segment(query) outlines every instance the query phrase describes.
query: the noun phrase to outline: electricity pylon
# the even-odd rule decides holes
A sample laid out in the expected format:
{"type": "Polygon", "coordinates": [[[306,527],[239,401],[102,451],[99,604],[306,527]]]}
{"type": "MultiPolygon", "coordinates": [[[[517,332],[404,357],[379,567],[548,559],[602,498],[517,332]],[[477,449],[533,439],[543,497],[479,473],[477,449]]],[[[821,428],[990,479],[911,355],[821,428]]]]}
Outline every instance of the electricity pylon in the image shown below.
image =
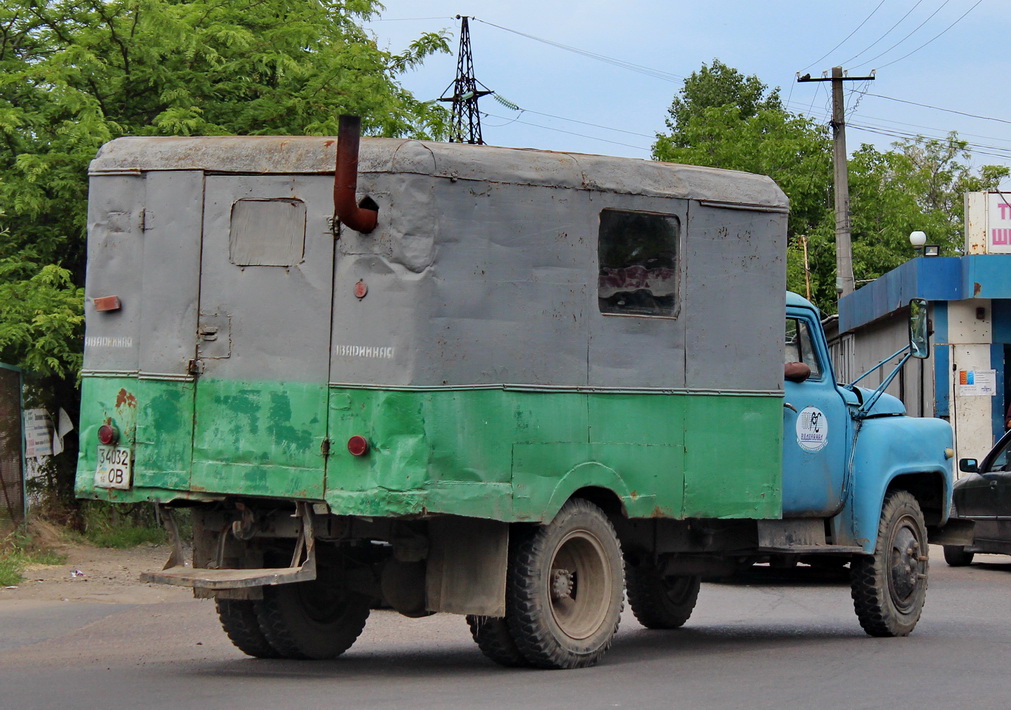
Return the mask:
{"type": "Polygon", "coordinates": [[[481,129],[478,98],[494,93],[475,79],[469,31],[468,17],[457,15],[457,19],[461,19],[461,28],[457,70],[455,80],[443,93],[439,101],[452,102],[450,142],[477,144],[484,145],[481,129]],[[447,95],[452,88],[452,96],[447,95]]]}

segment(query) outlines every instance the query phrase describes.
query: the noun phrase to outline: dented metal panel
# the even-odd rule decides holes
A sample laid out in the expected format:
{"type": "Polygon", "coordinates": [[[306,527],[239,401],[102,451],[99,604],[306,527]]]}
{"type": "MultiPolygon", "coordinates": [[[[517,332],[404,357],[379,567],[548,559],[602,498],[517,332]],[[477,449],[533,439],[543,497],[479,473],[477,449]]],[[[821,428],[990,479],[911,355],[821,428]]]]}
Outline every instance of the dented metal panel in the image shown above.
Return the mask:
{"type": "Polygon", "coordinates": [[[122,311],[88,314],[89,345],[83,426],[85,441],[104,418],[123,423],[124,438],[136,448],[136,485],[134,491],[95,490],[93,447],[82,446],[78,492],[120,500],[222,495],[326,500],[333,512],[365,516],[451,514],[501,520],[547,520],[581,486],[612,489],[630,517],[774,517],[779,516],[784,196],[768,178],[701,168],[592,156],[382,139],[362,140],[358,192],[378,205],[377,227],[366,235],[333,223],[333,138],[224,138],[120,139],[105,146],[92,164],[92,248],[110,258],[95,263],[88,294],[120,296],[122,311]],[[673,288],[675,306],[660,316],[630,316],[601,312],[598,234],[604,209],[660,215],[679,225],[675,264],[664,266],[663,298],[673,288]],[[351,436],[365,436],[371,451],[354,457],[344,447],[351,436]],[[736,464],[714,472],[711,458],[717,449],[736,464]],[[714,208],[711,201],[730,203],[742,209],[714,208]]]}

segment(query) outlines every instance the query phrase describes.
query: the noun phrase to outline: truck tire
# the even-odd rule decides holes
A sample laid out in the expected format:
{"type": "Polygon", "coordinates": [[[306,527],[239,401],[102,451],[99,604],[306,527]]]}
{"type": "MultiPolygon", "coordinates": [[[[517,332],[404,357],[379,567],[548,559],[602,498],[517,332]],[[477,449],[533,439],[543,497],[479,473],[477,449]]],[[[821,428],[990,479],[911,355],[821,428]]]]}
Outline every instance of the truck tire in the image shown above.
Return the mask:
{"type": "Polygon", "coordinates": [[[370,612],[369,598],[351,594],[315,579],[315,581],[264,587],[264,599],[256,605],[257,618],[264,637],[281,657],[293,659],[328,659],[336,657],[352,646],[361,633],[370,612]]]}
{"type": "Polygon", "coordinates": [[[215,604],[219,619],[225,632],[234,645],[241,651],[250,656],[258,658],[279,658],[280,654],[267,640],[259,625],[255,606],[260,602],[249,600],[216,599],[215,604]]]}
{"type": "Polygon", "coordinates": [[[943,548],[944,559],[949,566],[956,567],[967,566],[971,564],[974,558],[974,553],[966,550],[964,546],[945,545],[943,548]]]}
{"type": "Polygon", "coordinates": [[[506,620],[502,618],[472,615],[466,617],[473,638],[484,655],[496,663],[505,667],[526,667],[530,664],[519,650],[510,633],[506,620]]]}
{"type": "Polygon", "coordinates": [[[597,662],[611,645],[620,620],[624,585],[621,549],[613,527],[603,512],[596,506],[585,500],[575,499],[568,502],[549,525],[538,527],[525,537],[519,536],[510,550],[506,604],[509,629],[519,651],[531,665],[542,668],[567,669],[587,667],[597,662]]]}
{"type": "Polygon", "coordinates": [[[651,629],[674,629],[683,626],[689,619],[697,602],[701,581],[701,576],[684,576],[662,577],[655,566],[646,566],[626,566],[626,590],[629,603],[636,618],[644,627],[651,629]]]}
{"type": "Polygon", "coordinates": [[[861,625],[868,634],[877,637],[906,636],[913,630],[921,614],[927,588],[928,554],[927,535],[922,513],[915,497],[907,491],[894,491],[886,496],[881,515],[874,555],[854,557],[851,566],[851,590],[855,610],[861,625]]]}

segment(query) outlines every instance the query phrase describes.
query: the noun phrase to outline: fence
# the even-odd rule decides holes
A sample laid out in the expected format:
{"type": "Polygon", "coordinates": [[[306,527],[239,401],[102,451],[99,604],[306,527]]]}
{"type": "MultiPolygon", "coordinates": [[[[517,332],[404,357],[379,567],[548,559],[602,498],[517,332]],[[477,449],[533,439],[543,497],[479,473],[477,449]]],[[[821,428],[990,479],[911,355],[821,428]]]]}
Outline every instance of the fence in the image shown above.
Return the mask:
{"type": "Polygon", "coordinates": [[[0,518],[8,518],[14,522],[23,522],[26,512],[26,500],[23,446],[22,387],[21,370],[0,363],[0,518]]]}

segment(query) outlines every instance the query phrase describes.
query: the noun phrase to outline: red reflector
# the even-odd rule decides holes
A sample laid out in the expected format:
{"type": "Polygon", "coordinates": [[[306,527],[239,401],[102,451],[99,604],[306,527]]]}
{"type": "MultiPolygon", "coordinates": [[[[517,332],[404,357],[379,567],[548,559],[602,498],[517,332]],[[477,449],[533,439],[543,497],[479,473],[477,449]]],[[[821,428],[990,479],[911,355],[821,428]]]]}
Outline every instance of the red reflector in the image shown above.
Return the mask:
{"type": "Polygon", "coordinates": [[[364,456],[369,450],[369,446],[368,442],[364,437],[356,435],[351,437],[348,441],[347,446],[349,452],[355,456],[364,456]]]}
{"type": "Polygon", "coordinates": [[[116,311],[121,309],[120,299],[116,296],[108,296],[95,298],[93,300],[96,311],[103,312],[116,311]]]}
{"type": "Polygon", "coordinates": [[[106,445],[113,445],[117,443],[119,436],[117,429],[113,426],[105,424],[98,429],[98,437],[101,444],[106,445]]]}

